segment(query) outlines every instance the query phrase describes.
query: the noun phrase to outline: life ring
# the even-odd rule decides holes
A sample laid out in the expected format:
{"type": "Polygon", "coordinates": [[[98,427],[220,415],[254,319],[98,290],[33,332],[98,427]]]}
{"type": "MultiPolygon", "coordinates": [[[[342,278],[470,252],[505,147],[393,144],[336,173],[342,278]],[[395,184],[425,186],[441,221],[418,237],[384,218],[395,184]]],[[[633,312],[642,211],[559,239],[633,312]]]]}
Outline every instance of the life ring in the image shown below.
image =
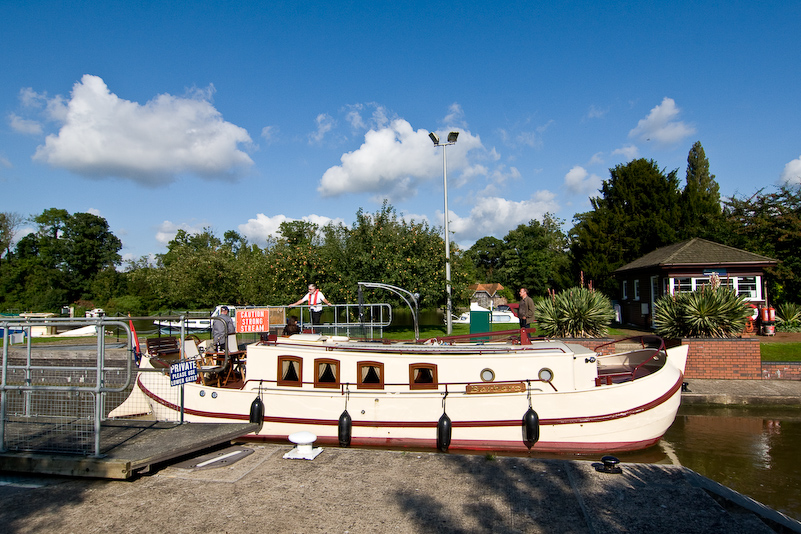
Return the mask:
{"type": "Polygon", "coordinates": [[[754,321],[753,319],[749,317],[746,323],[746,325],[745,329],[746,333],[753,333],[755,329],[754,321]]]}

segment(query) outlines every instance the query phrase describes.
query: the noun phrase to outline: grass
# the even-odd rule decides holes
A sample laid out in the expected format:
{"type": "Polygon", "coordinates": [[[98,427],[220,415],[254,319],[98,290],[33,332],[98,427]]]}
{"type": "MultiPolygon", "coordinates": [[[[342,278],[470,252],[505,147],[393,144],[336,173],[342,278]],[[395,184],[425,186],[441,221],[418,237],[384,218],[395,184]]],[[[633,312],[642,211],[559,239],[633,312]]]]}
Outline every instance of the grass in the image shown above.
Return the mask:
{"type": "Polygon", "coordinates": [[[761,343],[760,346],[762,361],[801,361],[801,343],[786,343],[774,342],[772,343],[761,343]]]}

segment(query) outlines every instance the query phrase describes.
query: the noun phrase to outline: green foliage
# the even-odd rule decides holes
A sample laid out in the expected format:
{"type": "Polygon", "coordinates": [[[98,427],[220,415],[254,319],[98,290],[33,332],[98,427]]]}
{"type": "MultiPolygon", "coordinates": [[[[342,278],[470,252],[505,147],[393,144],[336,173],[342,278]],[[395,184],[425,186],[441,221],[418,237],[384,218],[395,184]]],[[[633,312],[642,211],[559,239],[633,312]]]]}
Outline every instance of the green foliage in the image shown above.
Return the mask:
{"type": "Polygon", "coordinates": [[[731,197],[724,205],[724,216],[727,222],[725,236],[721,241],[725,244],[746,250],[778,260],[778,265],[767,267],[768,293],[775,302],[792,302],[801,294],[801,185],[781,186],[775,193],[764,193],[762,189],[747,199],[731,197]]]}
{"type": "Polygon", "coordinates": [[[705,286],[699,290],[661,297],[655,304],[655,321],[657,325],[657,334],[669,338],[694,337],[708,337],[723,338],[739,336],[745,328],[747,319],[751,314],[751,308],[747,306],[744,296],[737,296],[731,289],[724,287],[713,288],[709,286],[705,286]]]}
{"type": "Polygon", "coordinates": [[[716,241],[720,240],[723,229],[723,224],[719,187],[714,176],[709,171],[709,164],[702,146],[700,142],[695,142],[692,147],[687,158],[686,184],[680,198],[681,240],[698,237],[716,241]]]}
{"type": "Polygon", "coordinates": [[[801,331],[801,306],[794,303],[782,303],[777,306],[777,323],[776,328],[778,331],[789,332],[797,332],[801,331]]]}
{"type": "Polygon", "coordinates": [[[112,298],[105,304],[104,309],[108,316],[124,316],[128,314],[134,317],[146,315],[149,311],[147,307],[143,303],[142,299],[136,296],[128,295],[112,298]]]}
{"type": "Polygon", "coordinates": [[[652,160],[638,159],[610,170],[610,179],[604,181],[601,190],[601,196],[590,199],[593,210],[574,216],[574,227],[571,231],[571,250],[575,278],[581,272],[607,295],[614,295],[618,286],[610,274],[619,267],[636,259],[658,248],[678,241],[677,229],[680,220],[679,203],[680,194],[675,170],[668,173],[659,169],[656,162],[652,160]]]}
{"type": "Polygon", "coordinates": [[[535,303],[537,325],[538,331],[549,337],[595,338],[607,335],[609,325],[614,318],[614,311],[610,300],[600,292],[592,289],[581,287],[573,287],[552,296],[538,298],[535,303]]]}

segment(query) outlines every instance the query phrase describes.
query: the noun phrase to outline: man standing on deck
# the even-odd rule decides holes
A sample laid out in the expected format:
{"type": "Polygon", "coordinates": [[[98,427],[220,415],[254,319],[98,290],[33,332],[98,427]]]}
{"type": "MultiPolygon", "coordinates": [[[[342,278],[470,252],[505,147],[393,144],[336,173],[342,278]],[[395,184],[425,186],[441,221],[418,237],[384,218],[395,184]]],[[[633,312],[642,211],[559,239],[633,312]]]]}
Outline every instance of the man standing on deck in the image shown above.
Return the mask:
{"type": "Polygon", "coordinates": [[[312,323],[312,325],[318,325],[321,323],[322,307],[323,303],[330,306],[331,304],[325,297],[319,289],[317,289],[315,284],[309,284],[308,289],[308,293],[298,301],[289,306],[296,306],[304,302],[308,302],[312,323]]]}
{"type": "Polygon", "coordinates": [[[520,328],[528,328],[534,319],[534,302],[528,295],[527,288],[522,288],[518,291],[521,299],[518,308],[518,315],[520,323],[520,328]]]}
{"type": "MultiPolygon", "coordinates": [[[[229,315],[229,308],[226,306],[222,306],[218,318],[222,320],[212,319],[212,329],[213,343],[217,351],[221,351],[224,350],[227,335],[236,332],[236,327],[232,319],[229,315]]],[[[237,348],[233,348],[233,350],[237,350],[237,348]]]]}

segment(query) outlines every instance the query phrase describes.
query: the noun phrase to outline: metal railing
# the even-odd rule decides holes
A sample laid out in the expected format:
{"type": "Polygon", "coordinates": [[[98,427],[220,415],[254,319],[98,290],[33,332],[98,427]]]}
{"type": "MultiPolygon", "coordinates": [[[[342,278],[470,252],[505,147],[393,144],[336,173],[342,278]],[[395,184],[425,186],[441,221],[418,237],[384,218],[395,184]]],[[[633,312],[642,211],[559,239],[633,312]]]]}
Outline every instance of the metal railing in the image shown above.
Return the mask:
{"type": "Polygon", "coordinates": [[[106,404],[113,393],[123,400],[131,389],[135,374],[130,327],[124,322],[95,318],[67,319],[53,318],[44,320],[4,319],[0,323],[4,336],[0,382],[0,451],[26,451],[87,454],[97,457],[101,455],[100,426],[108,411],[106,404]],[[30,334],[35,327],[53,328],[95,326],[95,347],[77,351],[65,346],[49,346],[45,349],[35,348],[30,334]],[[121,328],[126,332],[127,342],[119,357],[107,359],[109,352],[106,342],[106,328],[121,328]],[[13,329],[21,329],[26,335],[24,358],[15,349],[13,359],[8,334],[13,329]],[[61,351],[61,355],[53,356],[52,351],[61,351]]]}

